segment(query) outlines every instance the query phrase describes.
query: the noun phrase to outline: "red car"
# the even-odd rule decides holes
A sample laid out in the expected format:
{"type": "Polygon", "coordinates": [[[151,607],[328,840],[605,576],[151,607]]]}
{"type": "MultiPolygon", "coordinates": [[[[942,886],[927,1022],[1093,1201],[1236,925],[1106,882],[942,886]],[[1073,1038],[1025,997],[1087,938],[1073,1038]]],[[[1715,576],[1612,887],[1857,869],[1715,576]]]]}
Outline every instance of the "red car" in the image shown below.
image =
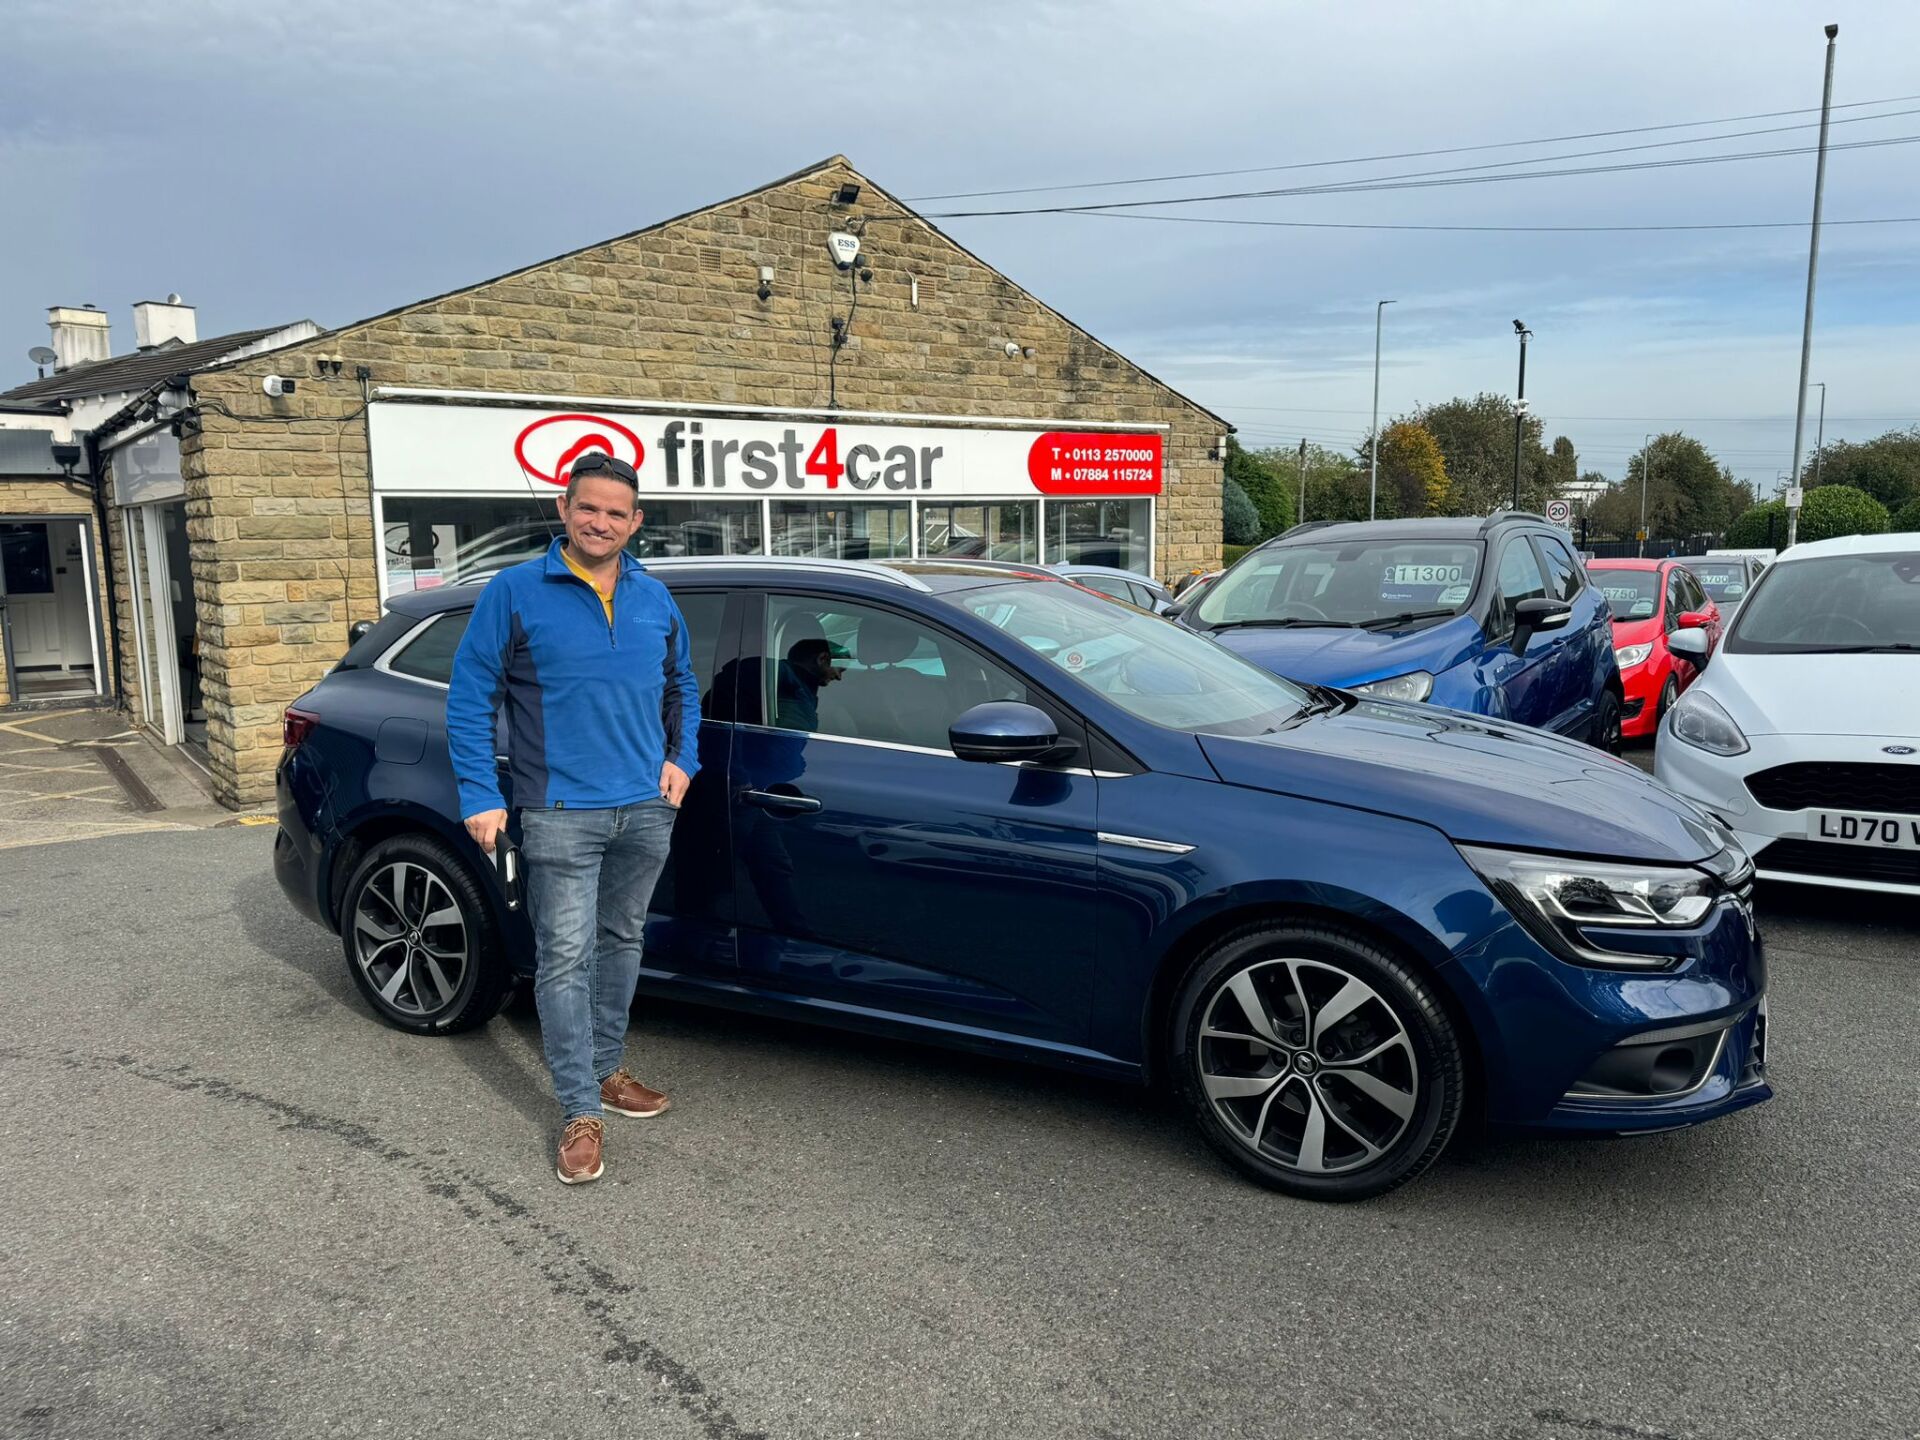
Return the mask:
{"type": "Polygon", "coordinates": [[[1624,688],[1622,737],[1651,736],[1668,709],[1699,672],[1697,666],[1672,652],[1667,641],[1678,628],[1699,628],[1707,633],[1710,654],[1722,635],[1722,613],[1689,570],[1677,559],[1611,559],[1588,562],[1586,571],[1611,604],[1613,639],[1624,688]]]}

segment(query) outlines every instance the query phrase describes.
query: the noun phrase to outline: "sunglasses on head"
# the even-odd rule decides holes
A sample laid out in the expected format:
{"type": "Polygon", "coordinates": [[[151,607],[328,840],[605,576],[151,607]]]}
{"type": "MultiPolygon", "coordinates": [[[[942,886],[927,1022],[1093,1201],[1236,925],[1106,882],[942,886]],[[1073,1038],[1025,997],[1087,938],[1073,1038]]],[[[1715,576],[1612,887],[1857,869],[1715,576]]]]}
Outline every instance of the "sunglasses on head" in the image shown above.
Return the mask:
{"type": "Polygon", "coordinates": [[[571,467],[570,476],[576,479],[586,475],[605,471],[637,490],[637,474],[633,466],[624,461],[601,452],[591,451],[580,457],[571,467]]]}

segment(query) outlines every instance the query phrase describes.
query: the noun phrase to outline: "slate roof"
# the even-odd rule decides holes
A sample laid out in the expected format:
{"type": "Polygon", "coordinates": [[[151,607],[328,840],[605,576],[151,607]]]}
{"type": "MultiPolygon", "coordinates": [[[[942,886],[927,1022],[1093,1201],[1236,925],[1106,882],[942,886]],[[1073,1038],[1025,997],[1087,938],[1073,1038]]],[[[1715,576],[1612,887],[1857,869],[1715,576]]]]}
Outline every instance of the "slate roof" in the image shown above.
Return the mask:
{"type": "Polygon", "coordinates": [[[200,369],[287,326],[275,325],[187,343],[171,343],[78,366],[0,393],[0,404],[64,399],[140,391],[173,375],[200,369]]]}

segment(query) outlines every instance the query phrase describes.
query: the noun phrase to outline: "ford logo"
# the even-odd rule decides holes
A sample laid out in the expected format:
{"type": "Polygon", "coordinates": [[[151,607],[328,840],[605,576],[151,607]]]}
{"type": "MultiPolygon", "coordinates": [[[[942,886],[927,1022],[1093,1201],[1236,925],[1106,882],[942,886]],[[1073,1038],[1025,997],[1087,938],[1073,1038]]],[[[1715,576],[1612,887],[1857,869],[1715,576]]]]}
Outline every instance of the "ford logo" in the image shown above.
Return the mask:
{"type": "Polygon", "coordinates": [[[1882,747],[1885,754],[1899,756],[1908,756],[1916,753],[1915,747],[1903,745],[1890,745],[1882,747]]]}

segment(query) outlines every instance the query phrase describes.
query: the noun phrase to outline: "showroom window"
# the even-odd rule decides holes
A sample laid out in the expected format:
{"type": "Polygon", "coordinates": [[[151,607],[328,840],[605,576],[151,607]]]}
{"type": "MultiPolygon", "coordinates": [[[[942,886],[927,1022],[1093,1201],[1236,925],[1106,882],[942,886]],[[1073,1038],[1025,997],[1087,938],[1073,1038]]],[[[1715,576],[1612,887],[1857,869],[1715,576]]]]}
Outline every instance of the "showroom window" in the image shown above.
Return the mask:
{"type": "Polygon", "coordinates": [[[921,554],[926,557],[947,556],[1038,563],[1040,559],[1038,501],[1010,501],[966,504],[920,504],[921,554]]]}
{"type": "Polygon", "coordinates": [[[771,553],[846,559],[907,558],[911,553],[911,518],[909,502],[841,502],[777,501],[771,504],[771,553]]]}
{"type": "Polygon", "coordinates": [[[1117,499],[1113,500],[1054,500],[1049,503],[1047,561],[1100,565],[1150,574],[1151,502],[1145,499],[1117,499]]]}
{"type": "Polygon", "coordinates": [[[761,509],[757,501],[742,502],[666,499],[643,495],[638,502],[643,515],[642,528],[628,548],[639,558],[763,553],[761,509]]]}

